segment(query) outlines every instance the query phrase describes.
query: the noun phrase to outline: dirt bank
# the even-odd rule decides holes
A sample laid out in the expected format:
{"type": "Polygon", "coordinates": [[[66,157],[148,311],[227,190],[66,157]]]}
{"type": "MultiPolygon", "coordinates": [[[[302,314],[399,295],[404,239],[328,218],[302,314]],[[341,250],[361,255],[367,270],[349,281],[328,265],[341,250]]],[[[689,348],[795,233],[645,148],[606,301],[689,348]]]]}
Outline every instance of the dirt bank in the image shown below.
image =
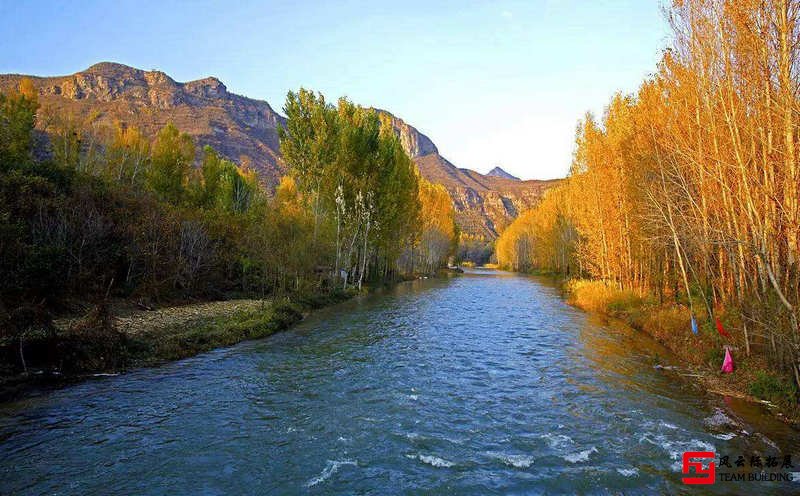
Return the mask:
{"type": "Polygon", "coordinates": [[[17,341],[0,344],[4,368],[0,373],[0,401],[7,401],[37,388],[47,388],[81,380],[98,374],[119,373],[134,367],[148,366],[192,356],[215,348],[233,345],[244,340],[262,338],[291,327],[314,310],[340,302],[353,296],[354,292],[339,292],[270,299],[241,299],[181,305],[149,310],[138,308],[133,302],[121,300],[93,308],[85,316],[55,319],[50,330],[33,333],[22,342],[27,371],[21,370],[22,362],[17,341]]]}

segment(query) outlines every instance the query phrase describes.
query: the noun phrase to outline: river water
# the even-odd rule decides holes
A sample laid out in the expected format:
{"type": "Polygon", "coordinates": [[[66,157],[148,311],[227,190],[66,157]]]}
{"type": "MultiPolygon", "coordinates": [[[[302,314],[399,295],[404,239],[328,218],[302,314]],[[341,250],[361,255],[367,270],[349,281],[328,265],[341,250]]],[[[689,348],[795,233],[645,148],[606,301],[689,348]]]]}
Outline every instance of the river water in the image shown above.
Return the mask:
{"type": "MultiPolygon", "coordinates": [[[[795,467],[800,467],[799,434],[750,406],[703,393],[676,370],[668,352],[642,335],[624,327],[603,322],[565,304],[547,281],[494,271],[474,271],[461,277],[411,282],[319,312],[289,332],[158,367],[95,380],[0,406],[0,494],[220,495],[225,494],[645,494],[698,492],[681,482],[680,462],[683,451],[712,451],[731,458],[793,454],[795,467]]],[[[800,494],[800,482],[719,482],[702,488],[701,493],[738,494],[800,494]]]]}

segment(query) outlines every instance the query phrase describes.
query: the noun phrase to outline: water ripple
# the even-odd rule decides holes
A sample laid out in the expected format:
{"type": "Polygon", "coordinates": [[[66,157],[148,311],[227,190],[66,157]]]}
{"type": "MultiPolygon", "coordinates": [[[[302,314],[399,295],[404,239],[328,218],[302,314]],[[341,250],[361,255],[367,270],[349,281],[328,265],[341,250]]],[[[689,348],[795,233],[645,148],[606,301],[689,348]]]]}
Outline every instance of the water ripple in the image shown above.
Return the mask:
{"type": "MultiPolygon", "coordinates": [[[[487,271],[451,280],[418,281],[318,312],[292,331],[158,367],[95,380],[0,408],[0,494],[299,494],[506,494],[600,492],[634,494],[673,493],[683,491],[676,465],[682,451],[702,449],[747,453],[797,448],[797,433],[769,427],[768,437],[748,434],[754,429],[662,372],[675,364],[653,362],[670,354],[631,329],[618,329],[565,305],[546,281],[487,271]]],[[[761,494],[780,493],[786,487],[759,483],[761,494]]],[[[710,489],[725,494],[724,486],[710,489]]]]}

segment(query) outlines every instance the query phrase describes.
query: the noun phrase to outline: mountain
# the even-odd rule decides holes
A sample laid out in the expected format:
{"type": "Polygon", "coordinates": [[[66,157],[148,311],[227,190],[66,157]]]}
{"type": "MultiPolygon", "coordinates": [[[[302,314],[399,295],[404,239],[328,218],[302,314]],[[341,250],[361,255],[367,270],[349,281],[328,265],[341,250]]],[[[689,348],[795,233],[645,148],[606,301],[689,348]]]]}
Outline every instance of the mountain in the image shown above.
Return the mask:
{"type": "Polygon", "coordinates": [[[536,205],[546,190],[560,181],[552,180],[547,181],[535,180],[522,181],[499,168],[495,168],[490,174],[484,175],[472,170],[459,168],[440,155],[437,148],[429,138],[401,119],[383,110],[378,111],[390,116],[393,127],[406,151],[417,165],[423,177],[432,182],[444,185],[452,198],[456,212],[456,222],[463,231],[472,235],[493,240],[520,212],[536,205]]]}
{"type": "Polygon", "coordinates": [[[489,239],[493,239],[513,221],[519,213],[535,206],[540,200],[545,191],[559,182],[559,180],[534,180],[522,181],[484,175],[471,170],[458,168],[436,152],[414,159],[424,177],[433,182],[444,184],[454,202],[457,223],[464,232],[489,239]]]}
{"type": "Polygon", "coordinates": [[[212,77],[184,83],[177,82],[161,71],[145,71],[120,64],[103,62],[70,76],[44,77],[13,75],[0,75],[0,92],[17,87],[21,77],[29,77],[39,91],[42,113],[55,112],[66,112],[84,122],[91,120],[101,125],[112,125],[116,122],[139,128],[145,135],[152,137],[169,121],[196,139],[199,156],[204,145],[211,145],[223,155],[238,162],[247,161],[261,176],[266,183],[276,184],[283,170],[276,127],[286,121],[268,103],[230,93],[222,82],[212,77]]]}
{"type": "MultiPolygon", "coordinates": [[[[169,121],[196,139],[198,157],[204,145],[210,145],[224,156],[240,163],[245,161],[258,172],[266,184],[275,185],[286,169],[280,155],[277,128],[286,121],[266,102],[230,93],[221,81],[213,77],[182,83],[159,71],[145,71],[117,63],[103,62],[68,76],[42,77],[13,74],[0,75],[0,92],[16,88],[23,77],[29,77],[40,93],[41,114],[68,113],[83,122],[109,126],[118,123],[139,128],[146,136],[152,137],[169,121]]],[[[388,111],[375,109],[388,117],[405,150],[418,166],[423,176],[429,180],[444,185],[450,194],[456,210],[456,220],[463,232],[492,240],[522,211],[536,204],[545,190],[557,181],[521,181],[498,168],[487,176],[471,170],[458,168],[441,156],[438,149],[431,139],[388,111]]],[[[40,125],[45,126],[47,119],[40,119],[40,125]]]]}
{"type": "Polygon", "coordinates": [[[521,180],[517,177],[512,175],[504,170],[499,166],[494,168],[485,175],[487,176],[498,177],[517,181],[521,180]]]}

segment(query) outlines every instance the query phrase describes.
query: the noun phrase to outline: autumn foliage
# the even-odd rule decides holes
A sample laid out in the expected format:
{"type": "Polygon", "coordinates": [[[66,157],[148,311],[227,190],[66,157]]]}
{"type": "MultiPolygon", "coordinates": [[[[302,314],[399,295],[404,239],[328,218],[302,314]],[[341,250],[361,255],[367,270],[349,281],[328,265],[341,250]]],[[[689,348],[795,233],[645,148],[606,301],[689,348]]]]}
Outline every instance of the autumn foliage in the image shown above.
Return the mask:
{"type": "Polygon", "coordinates": [[[419,229],[414,240],[401,258],[399,263],[407,273],[433,273],[447,263],[449,257],[453,254],[458,236],[455,220],[455,213],[451,198],[443,185],[430,182],[418,175],[418,192],[420,207],[420,222],[419,229]]]}
{"type": "Polygon", "coordinates": [[[660,302],[672,301],[706,323],[723,316],[733,341],[746,353],[757,352],[800,384],[800,332],[797,325],[800,300],[800,170],[798,163],[800,2],[792,0],[689,0],[674,2],[667,15],[674,31],[672,46],[666,50],[655,74],[643,83],[636,95],[615,95],[600,120],[588,114],[578,127],[574,161],[567,181],[549,193],[539,207],[522,215],[497,242],[497,259],[507,267],[524,270],[536,268],[601,280],[619,289],[655,296],[660,302]]]}

